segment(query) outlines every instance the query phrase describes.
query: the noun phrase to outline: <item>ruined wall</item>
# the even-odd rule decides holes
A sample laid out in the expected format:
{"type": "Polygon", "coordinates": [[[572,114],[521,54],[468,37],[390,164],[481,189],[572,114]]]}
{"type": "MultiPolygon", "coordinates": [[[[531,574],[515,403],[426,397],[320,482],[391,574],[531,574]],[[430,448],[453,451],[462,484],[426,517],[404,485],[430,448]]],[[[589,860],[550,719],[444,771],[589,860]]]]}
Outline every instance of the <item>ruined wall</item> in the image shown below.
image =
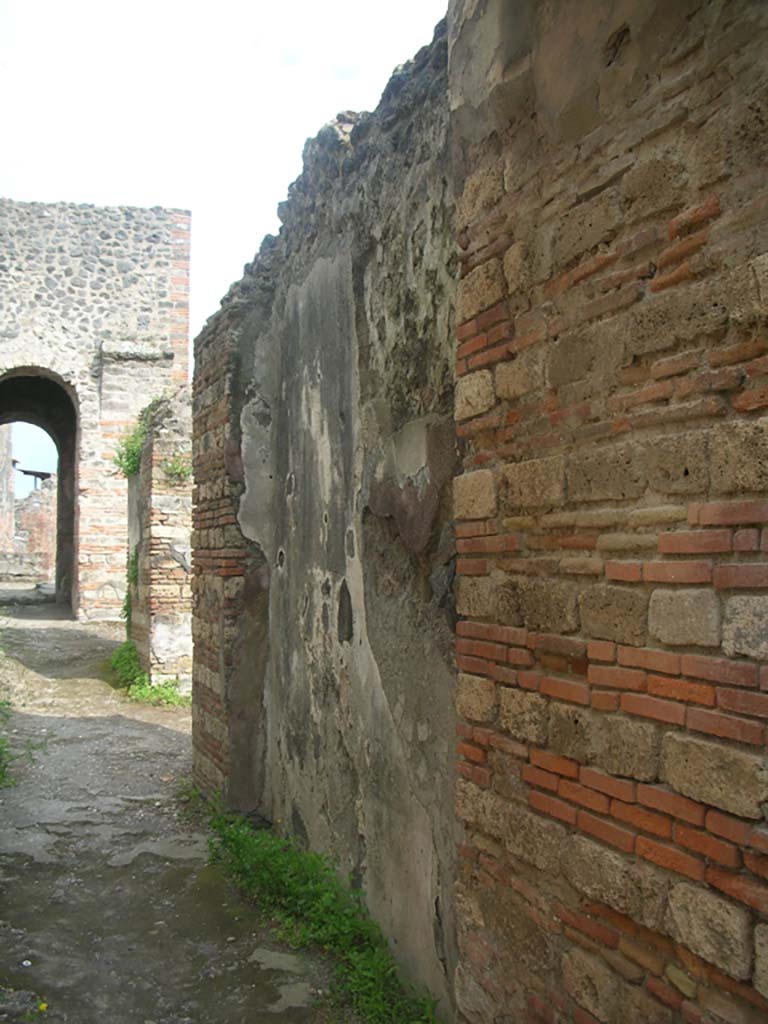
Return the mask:
{"type": "Polygon", "coordinates": [[[446,131],[445,29],[390,81],[375,115],[343,114],[306,146],[303,172],[280,210],[283,225],[279,238],[268,240],[195,344],[194,439],[196,494],[194,549],[194,732],[196,780],[207,790],[222,787],[230,805],[266,816],[313,848],[329,852],[344,875],[352,874],[410,976],[448,1000],[454,959],[452,905],[454,843],[452,810],[453,687],[451,593],[454,548],[449,484],[454,471],[452,297],[456,264],[446,131]]]}
{"type": "Polygon", "coordinates": [[[15,497],[15,481],[12,457],[11,430],[9,425],[0,426],[0,554],[9,552],[13,549],[15,497]]]}
{"type": "Polygon", "coordinates": [[[28,203],[0,200],[0,422],[21,418],[48,429],[59,445],[61,504],[69,513],[60,517],[59,554],[58,588],[85,618],[117,618],[125,588],[126,484],[111,462],[116,444],[142,407],[153,397],[186,381],[188,368],[187,339],[189,215],[181,211],[28,203]],[[75,425],[64,427],[52,420],[51,387],[56,386],[74,408],[75,425]]]}
{"type": "Polygon", "coordinates": [[[56,551],[56,518],[57,476],[53,474],[23,499],[16,501],[15,516],[15,532],[11,560],[23,574],[41,583],[53,584],[55,579],[56,551]]]}
{"type": "Polygon", "coordinates": [[[457,707],[460,718],[457,808],[464,830],[457,901],[460,949],[457,996],[464,1019],[475,1022],[720,1022],[752,1024],[768,1019],[768,768],[765,751],[768,704],[768,259],[767,8],[764,3],[624,0],[598,4],[455,0],[450,11],[450,82],[462,271],[457,300],[457,427],[464,465],[454,487],[458,545],[457,707]]]}
{"type": "Polygon", "coordinates": [[[191,419],[189,390],[185,387],[168,400],[160,402],[154,410],[142,454],[139,473],[129,479],[129,559],[136,559],[136,577],[131,586],[130,637],[136,645],[142,665],[154,683],[177,678],[189,689],[192,672],[192,643],[191,626],[192,606],[190,557],[192,516],[191,443],[191,419]]]}

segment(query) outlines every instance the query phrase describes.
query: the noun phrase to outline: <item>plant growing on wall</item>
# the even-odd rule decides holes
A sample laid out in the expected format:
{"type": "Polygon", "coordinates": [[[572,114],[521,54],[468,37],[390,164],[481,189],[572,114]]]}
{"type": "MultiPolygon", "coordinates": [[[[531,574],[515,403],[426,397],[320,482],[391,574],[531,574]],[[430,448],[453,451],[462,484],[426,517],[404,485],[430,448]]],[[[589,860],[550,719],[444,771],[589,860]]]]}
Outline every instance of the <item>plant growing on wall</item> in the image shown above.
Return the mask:
{"type": "Polygon", "coordinates": [[[192,468],[191,457],[182,453],[178,452],[163,463],[163,470],[168,480],[173,483],[180,484],[188,482],[192,476],[192,468]]]}
{"type": "Polygon", "coordinates": [[[139,472],[141,460],[141,453],[148,436],[152,417],[164,402],[164,398],[160,397],[153,400],[141,410],[134,425],[123,437],[118,443],[113,460],[115,464],[125,477],[132,476],[139,472]]]}

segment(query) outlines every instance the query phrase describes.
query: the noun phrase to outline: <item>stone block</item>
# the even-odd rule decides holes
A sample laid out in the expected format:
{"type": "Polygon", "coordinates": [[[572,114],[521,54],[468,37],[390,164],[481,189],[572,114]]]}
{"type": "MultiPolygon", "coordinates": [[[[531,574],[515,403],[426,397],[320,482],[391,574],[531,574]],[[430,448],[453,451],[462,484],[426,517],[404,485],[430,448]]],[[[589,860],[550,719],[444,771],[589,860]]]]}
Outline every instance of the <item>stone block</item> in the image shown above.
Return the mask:
{"type": "Polygon", "coordinates": [[[480,265],[460,280],[457,291],[457,306],[456,313],[457,323],[461,324],[472,318],[478,313],[495,305],[505,297],[506,284],[500,260],[495,258],[480,265]]]}
{"type": "Polygon", "coordinates": [[[596,383],[612,377],[621,362],[623,350],[620,338],[603,324],[599,323],[566,334],[550,347],[548,365],[548,380],[551,386],[560,387],[582,380],[587,379],[596,383]]]}
{"type": "Polygon", "coordinates": [[[457,379],[455,390],[455,417],[458,422],[480,415],[495,406],[496,399],[492,373],[488,370],[482,370],[457,379]]]}
{"type": "Polygon", "coordinates": [[[560,754],[618,776],[633,778],[642,781],[654,781],[658,776],[660,753],[660,731],[656,725],[631,718],[604,716],[589,709],[552,701],[549,711],[548,747],[560,754]]]}
{"type": "Polygon", "coordinates": [[[635,164],[623,177],[621,183],[621,192],[626,205],[626,219],[628,224],[634,223],[647,217],[654,216],[673,208],[684,198],[687,178],[685,168],[681,163],[677,162],[667,153],[644,160],[638,160],[635,164]]]}
{"type": "Polygon", "coordinates": [[[496,392],[500,398],[511,400],[526,396],[539,390],[542,386],[544,381],[543,360],[543,350],[541,346],[532,346],[522,350],[513,360],[499,364],[496,368],[496,392]]]}
{"type": "Polygon", "coordinates": [[[642,781],[652,781],[657,778],[660,758],[660,729],[652,723],[624,717],[602,716],[596,723],[592,734],[589,755],[589,763],[613,775],[625,776],[642,781]]]}
{"type": "Polygon", "coordinates": [[[574,1001],[599,1021],[604,1022],[615,1020],[622,1001],[622,986],[618,975],[609,968],[605,961],[573,946],[562,957],[562,975],[565,989],[574,1001]]]}
{"type": "Polygon", "coordinates": [[[559,875],[562,850],[567,834],[566,829],[557,822],[539,816],[523,807],[516,806],[508,809],[508,825],[505,840],[506,849],[515,857],[553,876],[559,875]]]}
{"type": "Polygon", "coordinates": [[[552,247],[553,260],[556,266],[561,266],[570,262],[574,257],[591,249],[602,242],[609,241],[615,237],[622,223],[622,211],[617,191],[610,189],[602,192],[595,198],[572,207],[563,214],[555,225],[552,247]]]}
{"type": "Polygon", "coordinates": [[[491,751],[488,762],[493,782],[494,791],[507,800],[519,802],[526,805],[527,801],[528,786],[521,777],[521,763],[515,756],[499,751],[491,751]]]}
{"type": "Polygon", "coordinates": [[[456,585],[456,606],[458,614],[471,618],[493,618],[496,604],[497,585],[492,577],[471,577],[463,576],[458,578],[456,585]]]}
{"type": "Polygon", "coordinates": [[[497,1007],[493,999],[480,985],[472,975],[468,965],[460,964],[456,971],[455,978],[455,993],[457,1005],[465,1019],[471,1024],[485,1024],[486,1021],[494,1019],[497,1007]]]}
{"type": "Polygon", "coordinates": [[[762,818],[762,805],[768,798],[768,763],[764,757],[686,734],[669,732],[662,740],[661,778],[679,792],[695,800],[706,803],[738,816],[756,819],[762,818]]]}
{"type": "Polygon", "coordinates": [[[548,740],[547,746],[559,754],[585,764],[589,763],[592,737],[594,730],[594,712],[586,708],[552,701],[550,709],[548,740]]]}
{"type": "Polygon", "coordinates": [[[495,159],[473,171],[465,180],[461,197],[457,205],[456,219],[458,224],[463,228],[475,221],[484,213],[494,207],[504,194],[503,165],[501,160],[495,159]]]}
{"type": "Polygon", "coordinates": [[[612,640],[634,645],[640,645],[645,641],[648,597],[642,590],[608,584],[596,584],[582,593],[579,602],[583,632],[591,638],[612,640]]]}
{"type": "Polygon", "coordinates": [[[723,630],[723,650],[731,656],[741,654],[755,659],[768,660],[768,595],[760,594],[732,596],[725,601],[725,618],[723,630]]]}
{"type": "Polygon", "coordinates": [[[758,924],[754,932],[755,966],[753,982],[758,992],[768,999],[768,924],[758,924]]]}
{"type": "Polygon", "coordinates": [[[717,336],[725,330],[728,320],[728,310],[724,302],[714,299],[709,281],[699,285],[690,285],[683,289],[673,289],[647,296],[644,301],[631,308],[621,319],[621,328],[625,335],[624,363],[629,364],[635,356],[668,349],[681,342],[699,342],[702,336],[717,336]]]}
{"type": "Polygon", "coordinates": [[[721,631],[719,599],[713,591],[706,589],[656,589],[651,595],[648,620],[650,634],[663,643],[673,646],[692,646],[719,647],[721,631]]]}
{"type": "Polygon", "coordinates": [[[530,271],[525,244],[519,241],[511,245],[504,255],[503,262],[503,269],[510,294],[514,295],[520,291],[527,291],[531,283],[530,271]]]}
{"type": "Polygon", "coordinates": [[[456,703],[458,714],[471,721],[486,722],[491,721],[494,715],[496,704],[496,684],[491,680],[470,674],[460,673],[457,682],[457,692],[456,703]]]}
{"type": "Polygon", "coordinates": [[[686,883],[671,885],[665,919],[666,930],[672,937],[704,960],[718,967],[731,977],[744,980],[750,976],[752,953],[751,915],[748,910],[702,887],[686,883]]]}
{"type": "Polygon", "coordinates": [[[651,865],[632,860],[596,841],[581,835],[570,834],[561,849],[561,865],[563,873],[573,887],[583,896],[603,903],[651,929],[658,930],[661,926],[666,905],[669,882],[667,874],[651,865]]]}
{"type": "Polygon", "coordinates": [[[712,430],[711,462],[712,492],[719,494],[738,494],[768,490],[768,416],[756,420],[726,423],[712,430]]]}
{"type": "MultiPolygon", "coordinates": [[[[648,483],[655,490],[662,494],[692,494],[706,491],[709,483],[709,437],[706,431],[699,431],[658,438],[644,449],[644,462],[648,483]]],[[[713,456],[715,448],[713,444],[713,456]]]]}
{"type": "Polygon", "coordinates": [[[567,474],[569,499],[575,501],[591,501],[616,500],[639,497],[645,490],[646,484],[641,447],[633,444],[622,444],[576,451],[570,459],[567,474]]]}
{"type": "Polygon", "coordinates": [[[578,597],[579,591],[578,585],[569,581],[560,581],[549,578],[515,577],[508,582],[510,604],[514,606],[520,623],[530,629],[567,633],[579,629],[578,597]]]}
{"type": "Polygon", "coordinates": [[[565,460],[561,455],[540,459],[534,459],[505,466],[502,471],[505,487],[503,498],[503,509],[506,515],[513,515],[525,510],[540,508],[550,508],[565,500],[565,460]]]}
{"type": "Polygon", "coordinates": [[[538,694],[516,689],[503,688],[501,692],[499,717],[501,728],[513,737],[519,740],[540,745],[547,741],[548,727],[549,701],[538,694]]]}
{"type": "Polygon", "coordinates": [[[483,519],[494,515],[496,511],[496,487],[493,473],[489,470],[478,470],[455,477],[453,482],[454,512],[456,519],[483,519]]]}

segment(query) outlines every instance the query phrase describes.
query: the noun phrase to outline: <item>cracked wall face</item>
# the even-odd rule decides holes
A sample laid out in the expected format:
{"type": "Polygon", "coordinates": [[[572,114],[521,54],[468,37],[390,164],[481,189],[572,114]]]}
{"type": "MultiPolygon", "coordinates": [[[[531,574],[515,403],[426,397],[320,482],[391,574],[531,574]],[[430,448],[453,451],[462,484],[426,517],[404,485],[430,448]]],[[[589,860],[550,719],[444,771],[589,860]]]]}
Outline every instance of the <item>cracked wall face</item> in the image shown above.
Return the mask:
{"type": "Polygon", "coordinates": [[[446,128],[445,39],[441,30],[433,44],[395,75],[374,115],[343,115],[306,146],[304,174],[290,189],[279,239],[269,241],[196,343],[195,448],[199,494],[195,540],[195,635],[202,657],[195,665],[196,771],[203,784],[224,783],[231,803],[266,816],[316,849],[323,849],[364,889],[369,906],[393,943],[408,974],[448,1002],[453,968],[451,774],[453,734],[451,477],[454,469],[451,299],[455,269],[446,128]],[[216,469],[225,468],[223,492],[216,469]]]}
{"type": "Polygon", "coordinates": [[[112,462],[116,444],[144,406],[156,395],[187,381],[189,215],[183,211],[15,202],[0,198],[0,422],[25,419],[48,430],[59,447],[59,563],[56,592],[83,618],[118,618],[125,590],[126,483],[112,462]],[[65,424],[57,404],[67,405],[69,418],[65,424]]]}

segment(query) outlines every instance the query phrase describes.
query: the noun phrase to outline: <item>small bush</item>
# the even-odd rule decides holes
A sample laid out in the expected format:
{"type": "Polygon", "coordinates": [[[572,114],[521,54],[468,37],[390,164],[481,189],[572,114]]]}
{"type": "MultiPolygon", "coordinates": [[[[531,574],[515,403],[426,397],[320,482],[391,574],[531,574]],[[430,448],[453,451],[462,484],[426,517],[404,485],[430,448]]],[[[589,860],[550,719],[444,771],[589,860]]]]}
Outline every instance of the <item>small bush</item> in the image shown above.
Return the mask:
{"type": "Polygon", "coordinates": [[[178,679],[155,684],[151,682],[149,675],[142,669],[137,649],[133,641],[128,640],[115,650],[110,659],[109,666],[119,685],[126,688],[127,697],[132,700],[157,706],[188,706],[191,698],[179,692],[180,683],[178,679]]]}
{"type": "Polygon", "coordinates": [[[241,888],[258,903],[260,909],[280,926],[283,937],[297,947],[318,947],[334,956],[335,962],[334,1002],[341,1007],[351,1007],[371,1024],[413,1024],[436,1021],[434,1001],[408,991],[400,981],[393,958],[378,925],[371,919],[359,893],[348,888],[340,882],[326,858],[315,853],[301,851],[294,842],[268,830],[255,831],[244,819],[215,810],[210,818],[214,836],[210,841],[212,858],[220,863],[241,888]]]}

